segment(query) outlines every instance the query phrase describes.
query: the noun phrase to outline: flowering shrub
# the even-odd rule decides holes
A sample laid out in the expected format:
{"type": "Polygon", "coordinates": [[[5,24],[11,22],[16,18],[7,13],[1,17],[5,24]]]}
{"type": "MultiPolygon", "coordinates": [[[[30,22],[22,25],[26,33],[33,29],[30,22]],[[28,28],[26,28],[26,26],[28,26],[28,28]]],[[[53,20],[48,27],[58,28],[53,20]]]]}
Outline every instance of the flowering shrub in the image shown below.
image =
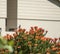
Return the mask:
{"type": "Polygon", "coordinates": [[[13,50],[12,54],[60,54],[60,38],[53,38],[55,39],[45,37],[45,35],[46,35],[48,31],[46,31],[42,28],[38,28],[36,25],[35,27],[31,27],[29,31],[25,31],[27,30],[21,28],[21,27],[18,28],[13,35],[11,35],[7,34],[7,35],[3,37],[7,40],[7,44],[11,46],[12,46],[13,50]]]}
{"type": "Polygon", "coordinates": [[[12,52],[12,50],[11,45],[10,47],[7,43],[7,40],[2,37],[0,37],[0,54],[7,54],[8,52],[8,54],[12,52]]]}

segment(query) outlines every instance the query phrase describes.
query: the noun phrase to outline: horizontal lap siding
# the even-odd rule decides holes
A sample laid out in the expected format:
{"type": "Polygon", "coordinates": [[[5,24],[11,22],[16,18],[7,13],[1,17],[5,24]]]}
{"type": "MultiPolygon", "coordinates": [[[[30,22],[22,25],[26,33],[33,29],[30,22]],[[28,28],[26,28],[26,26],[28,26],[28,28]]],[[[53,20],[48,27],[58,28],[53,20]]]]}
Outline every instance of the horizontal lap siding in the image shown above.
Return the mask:
{"type": "Polygon", "coordinates": [[[56,20],[60,20],[60,7],[59,7],[47,0],[18,0],[18,4],[17,7],[18,5],[17,12],[17,16],[18,18],[27,19],[49,19],[56,20]]]}
{"type": "Polygon", "coordinates": [[[6,18],[7,16],[7,0],[0,0],[0,17],[2,17],[6,18]]]}
{"type": "Polygon", "coordinates": [[[5,35],[5,28],[6,30],[5,23],[5,19],[0,18],[0,26],[1,30],[0,31],[2,36],[5,35]]]}
{"type": "Polygon", "coordinates": [[[40,27],[44,29],[44,30],[48,30],[48,32],[46,36],[49,37],[56,38],[60,37],[60,22],[47,21],[41,21],[29,20],[18,20],[18,26],[21,25],[21,28],[25,28],[27,30],[31,29],[29,28],[33,26],[38,26],[40,29],[40,27]]]}

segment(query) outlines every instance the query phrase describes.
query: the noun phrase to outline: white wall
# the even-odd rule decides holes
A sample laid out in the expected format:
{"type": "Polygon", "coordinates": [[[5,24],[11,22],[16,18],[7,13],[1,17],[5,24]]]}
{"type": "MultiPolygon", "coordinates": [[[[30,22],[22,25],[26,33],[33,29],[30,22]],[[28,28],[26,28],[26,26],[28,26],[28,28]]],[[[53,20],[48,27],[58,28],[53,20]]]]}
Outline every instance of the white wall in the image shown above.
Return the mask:
{"type": "Polygon", "coordinates": [[[6,30],[5,25],[5,19],[0,19],[0,27],[2,30],[1,31],[1,35],[4,35],[5,33],[5,28],[6,30]]]}
{"type": "Polygon", "coordinates": [[[41,27],[46,30],[48,30],[48,32],[46,36],[54,38],[57,37],[57,38],[60,37],[60,22],[48,21],[40,21],[28,20],[18,20],[18,26],[21,25],[21,27],[26,29],[29,30],[31,26],[36,26],[41,27]]]}
{"type": "Polygon", "coordinates": [[[52,20],[50,19],[55,20],[60,20],[60,7],[59,7],[53,3],[47,0],[18,0],[18,6],[17,4],[18,8],[17,13],[17,18],[28,19],[49,19],[52,20]]]}
{"type": "Polygon", "coordinates": [[[7,0],[0,0],[0,27],[2,30],[1,31],[1,35],[4,35],[5,33],[5,31],[6,27],[5,29],[6,25],[5,27],[6,23],[5,19],[7,18],[7,0]]]}
{"type": "Polygon", "coordinates": [[[7,16],[7,0],[0,0],[0,17],[1,17],[4,18],[2,17],[6,18],[7,16]]]}
{"type": "Polygon", "coordinates": [[[35,25],[35,26],[41,27],[45,29],[48,30],[48,33],[47,36],[49,36],[49,37],[60,37],[60,7],[49,1],[48,0],[19,0],[17,1],[18,4],[17,4],[17,18],[19,19],[17,20],[18,21],[17,24],[18,24],[18,27],[20,25],[22,26],[22,28],[26,28],[28,31],[30,27],[35,25]],[[37,19],[37,20],[34,20],[34,19],[37,19]],[[51,20],[53,20],[52,22],[51,20]],[[57,20],[56,22],[55,20],[57,20]],[[39,20],[37,21],[37,20],[39,20]],[[29,20],[28,19],[29,19],[29,20]],[[42,21],[41,21],[42,20],[42,21]],[[46,20],[47,20],[47,21],[46,20]],[[50,21],[49,21],[50,20],[50,21]]]}

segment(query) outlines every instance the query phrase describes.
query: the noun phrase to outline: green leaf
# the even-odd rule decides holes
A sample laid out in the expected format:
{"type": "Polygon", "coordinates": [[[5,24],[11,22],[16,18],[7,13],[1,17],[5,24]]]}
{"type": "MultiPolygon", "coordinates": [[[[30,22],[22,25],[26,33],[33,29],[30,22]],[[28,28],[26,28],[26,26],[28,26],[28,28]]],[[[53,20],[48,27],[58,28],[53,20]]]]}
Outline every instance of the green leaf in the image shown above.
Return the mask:
{"type": "Polygon", "coordinates": [[[8,45],[13,46],[14,45],[14,41],[13,40],[9,40],[11,41],[8,41],[8,45]]]}
{"type": "Polygon", "coordinates": [[[11,52],[13,52],[13,50],[11,46],[7,45],[6,46],[5,44],[4,49],[7,49],[11,52]]]}
{"type": "Polygon", "coordinates": [[[22,49],[19,53],[19,54],[23,54],[23,53],[22,49]]]}

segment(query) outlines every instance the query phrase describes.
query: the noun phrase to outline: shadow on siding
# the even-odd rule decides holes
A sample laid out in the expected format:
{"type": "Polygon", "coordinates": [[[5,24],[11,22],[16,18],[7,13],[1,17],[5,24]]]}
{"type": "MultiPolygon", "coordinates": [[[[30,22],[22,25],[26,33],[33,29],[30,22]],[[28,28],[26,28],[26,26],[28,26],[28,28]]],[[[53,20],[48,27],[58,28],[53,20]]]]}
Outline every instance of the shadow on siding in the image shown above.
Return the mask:
{"type": "Polygon", "coordinates": [[[58,0],[47,0],[58,6],[59,8],[60,6],[60,1],[58,0]]]}

